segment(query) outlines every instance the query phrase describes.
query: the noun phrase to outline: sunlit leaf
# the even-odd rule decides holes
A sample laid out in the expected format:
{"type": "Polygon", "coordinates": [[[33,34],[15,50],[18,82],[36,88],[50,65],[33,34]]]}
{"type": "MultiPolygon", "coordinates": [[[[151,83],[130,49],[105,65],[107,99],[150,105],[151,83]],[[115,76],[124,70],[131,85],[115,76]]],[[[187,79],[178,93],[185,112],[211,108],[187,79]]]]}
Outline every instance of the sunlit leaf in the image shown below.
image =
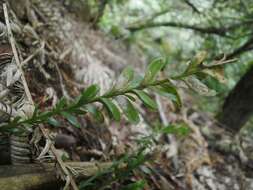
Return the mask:
{"type": "Polygon", "coordinates": [[[161,58],[157,58],[159,59],[156,59],[149,64],[146,70],[146,72],[144,78],[143,83],[150,83],[154,81],[157,75],[165,65],[165,63],[164,59],[161,58]]]}
{"type": "Polygon", "coordinates": [[[128,97],[130,100],[134,102],[136,100],[135,97],[131,96],[133,95],[128,94],[124,94],[124,96],[128,97]]]}
{"type": "Polygon", "coordinates": [[[113,86],[112,91],[113,91],[117,89],[123,89],[127,87],[128,83],[134,79],[134,72],[132,68],[132,67],[129,66],[125,68],[120,75],[115,85],[113,86]]]}
{"type": "Polygon", "coordinates": [[[131,102],[127,99],[126,100],[126,105],[124,106],[123,107],[124,114],[126,115],[129,121],[135,124],[137,124],[140,120],[138,111],[136,109],[131,102]]]}
{"type": "Polygon", "coordinates": [[[89,101],[97,95],[100,89],[98,85],[92,85],[90,86],[82,92],[82,93],[79,100],[78,99],[78,104],[84,104],[84,103],[89,101]]]}
{"type": "Polygon", "coordinates": [[[224,76],[224,68],[222,67],[218,67],[216,68],[208,69],[204,69],[203,71],[204,73],[209,75],[215,78],[221,83],[223,83],[223,84],[227,82],[224,76]]]}
{"type": "Polygon", "coordinates": [[[115,104],[110,100],[106,98],[100,98],[99,100],[101,101],[109,113],[116,121],[120,121],[121,115],[119,110],[115,104]]]}
{"type": "Polygon", "coordinates": [[[192,63],[191,64],[195,66],[202,64],[207,57],[207,52],[205,51],[202,51],[198,52],[192,61],[192,63]]]}
{"type": "Polygon", "coordinates": [[[198,71],[199,71],[199,67],[203,62],[206,59],[207,53],[206,51],[202,51],[198,53],[197,54],[194,58],[194,59],[190,61],[187,63],[188,65],[184,73],[187,74],[185,73],[189,74],[193,74],[198,71]]]}
{"type": "Polygon", "coordinates": [[[132,67],[129,66],[127,67],[122,71],[122,75],[126,80],[127,82],[131,81],[134,77],[134,72],[132,67]]]}
{"type": "Polygon", "coordinates": [[[130,81],[128,87],[131,88],[135,88],[139,86],[143,80],[143,77],[137,74],[136,74],[133,79],[134,80],[130,81]]]}
{"type": "Polygon", "coordinates": [[[151,99],[151,98],[146,92],[139,90],[132,90],[132,92],[138,96],[142,101],[145,105],[153,109],[157,109],[157,105],[155,101],[151,99]]]}

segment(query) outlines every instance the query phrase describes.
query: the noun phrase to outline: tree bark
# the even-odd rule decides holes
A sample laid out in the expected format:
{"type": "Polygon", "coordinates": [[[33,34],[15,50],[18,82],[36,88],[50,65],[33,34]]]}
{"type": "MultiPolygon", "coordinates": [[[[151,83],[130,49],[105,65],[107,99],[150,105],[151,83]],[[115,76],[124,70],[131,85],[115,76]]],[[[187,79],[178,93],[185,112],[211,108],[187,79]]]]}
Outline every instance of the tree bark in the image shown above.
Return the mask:
{"type": "Polygon", "coordinates": [[[235,133],[239,131],[248,120],[253,112],[253,67],[251,67],[241,79],[230,93],[226,99],[223,106],[222,110],[222,114],[220,118],[220,121],[226,128],[231,130],[235,132],[235,133]]]}

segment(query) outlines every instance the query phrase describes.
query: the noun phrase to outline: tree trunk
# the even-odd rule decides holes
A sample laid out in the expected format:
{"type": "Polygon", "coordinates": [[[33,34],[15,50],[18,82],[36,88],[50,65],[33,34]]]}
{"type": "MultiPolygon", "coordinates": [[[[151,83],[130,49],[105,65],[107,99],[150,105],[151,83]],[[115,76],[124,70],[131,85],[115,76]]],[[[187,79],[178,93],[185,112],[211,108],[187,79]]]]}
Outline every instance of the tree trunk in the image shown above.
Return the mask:
{"type": "Polygon", "coordinates": [[[253,111],[253,68],[252,66],[240,80],[235,87],[230,93],[226,99],[222,109],[222,114],[220,120],[220,121],[226,128],[231,130],[235,132],[235,133],[238,132],[249,119],[253,111]]]}

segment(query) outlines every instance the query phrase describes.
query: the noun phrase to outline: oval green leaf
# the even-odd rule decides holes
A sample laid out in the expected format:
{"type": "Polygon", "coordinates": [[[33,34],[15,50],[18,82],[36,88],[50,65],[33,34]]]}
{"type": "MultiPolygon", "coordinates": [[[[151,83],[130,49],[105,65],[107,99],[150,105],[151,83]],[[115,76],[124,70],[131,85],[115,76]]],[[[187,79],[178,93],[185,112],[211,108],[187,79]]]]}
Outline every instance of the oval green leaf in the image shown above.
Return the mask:
{"type": "Polygon", "coordinates": [[[52,117],[48,118],[48,121],[47,122],[51,125],[55,127],[59,127],[61,124],[59,121],[52,117]]]}
{"type": "Polygon", "coordinates": [[[76,117],[71,114],[67,112],[62,112],[62,114],[61,112],[62,116],[64,116],[69,122],[70,123],[74,126],[78,128],[80,128],[81,127],[79,122],[78,121],[76,117]]]}
{"type": "Polygon", "coordinates": [[[163,84],[162,84],[159,89],[160,90],[166,94],[172,95],[173,96],[168,96],[173,100],[171,101],[175,102],[178,107],[181,107],[182,105],[182,103],[179,93],[178,93],[176,88],[174,88],[176,87],[169,84],[165,84],[167,83],[163,84]]]}
{"type": "Polygon", "coordinates": [[[148,65],[144,78],[144,84],[149,83],[154,81],[157,75],[165,65],[165,62],[163,58],[158,58],[154,60],[148,65]]]}
{"type": "Polygon", "coordinates": [[[151,99],[149,95],[145,92],[140,90],[132,90],[131,92],[137,95],[142,101],[145,105],[153,109],[157,109],[157,105],[155,101],[151,99]]]}
{"type": "Polygon", "coordinates": [[[104,105],[108,112],[110,116],[112,116],[116,121],[120,121],[121,115],[119,110],[115,104],[109,99],[105,98],[100,98],[99,101],[104,105]]]}
{"type": "Polygon", "coordinates": [[[99,86],[95,84],[96,85],[92,85],[88,87],[88,88],[83,91],[79,99],[77,104],[80,105],[81,105],[89,101],[97,95],[100,89],[99,86]]]}
{"type": "Polygon", "coordinates": [[[124,113],[130,122],[135,124],[139,123],[140,119],[138,111],[136,109],[131,102],[127,99],[126,100],[126,104],[127,105],[123,106],[123,109],[124,113]]]}

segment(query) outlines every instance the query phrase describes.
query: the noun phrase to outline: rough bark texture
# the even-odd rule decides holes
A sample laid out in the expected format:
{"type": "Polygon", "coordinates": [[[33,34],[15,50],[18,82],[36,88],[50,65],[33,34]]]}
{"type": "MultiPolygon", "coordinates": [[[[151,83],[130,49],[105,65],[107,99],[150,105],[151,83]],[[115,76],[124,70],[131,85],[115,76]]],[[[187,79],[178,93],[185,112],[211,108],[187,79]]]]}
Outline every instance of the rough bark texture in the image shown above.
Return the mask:
{"type": "Polygon", "coordinates": [[[229,129],[235,132],[238,132],[245,123],[247,122],[251,115],[253,111],[253,68],[252,66],[240,80],[235,87],[228,96],[223,106],[223,112],[220,120],[222,124],[229,129]]]}

